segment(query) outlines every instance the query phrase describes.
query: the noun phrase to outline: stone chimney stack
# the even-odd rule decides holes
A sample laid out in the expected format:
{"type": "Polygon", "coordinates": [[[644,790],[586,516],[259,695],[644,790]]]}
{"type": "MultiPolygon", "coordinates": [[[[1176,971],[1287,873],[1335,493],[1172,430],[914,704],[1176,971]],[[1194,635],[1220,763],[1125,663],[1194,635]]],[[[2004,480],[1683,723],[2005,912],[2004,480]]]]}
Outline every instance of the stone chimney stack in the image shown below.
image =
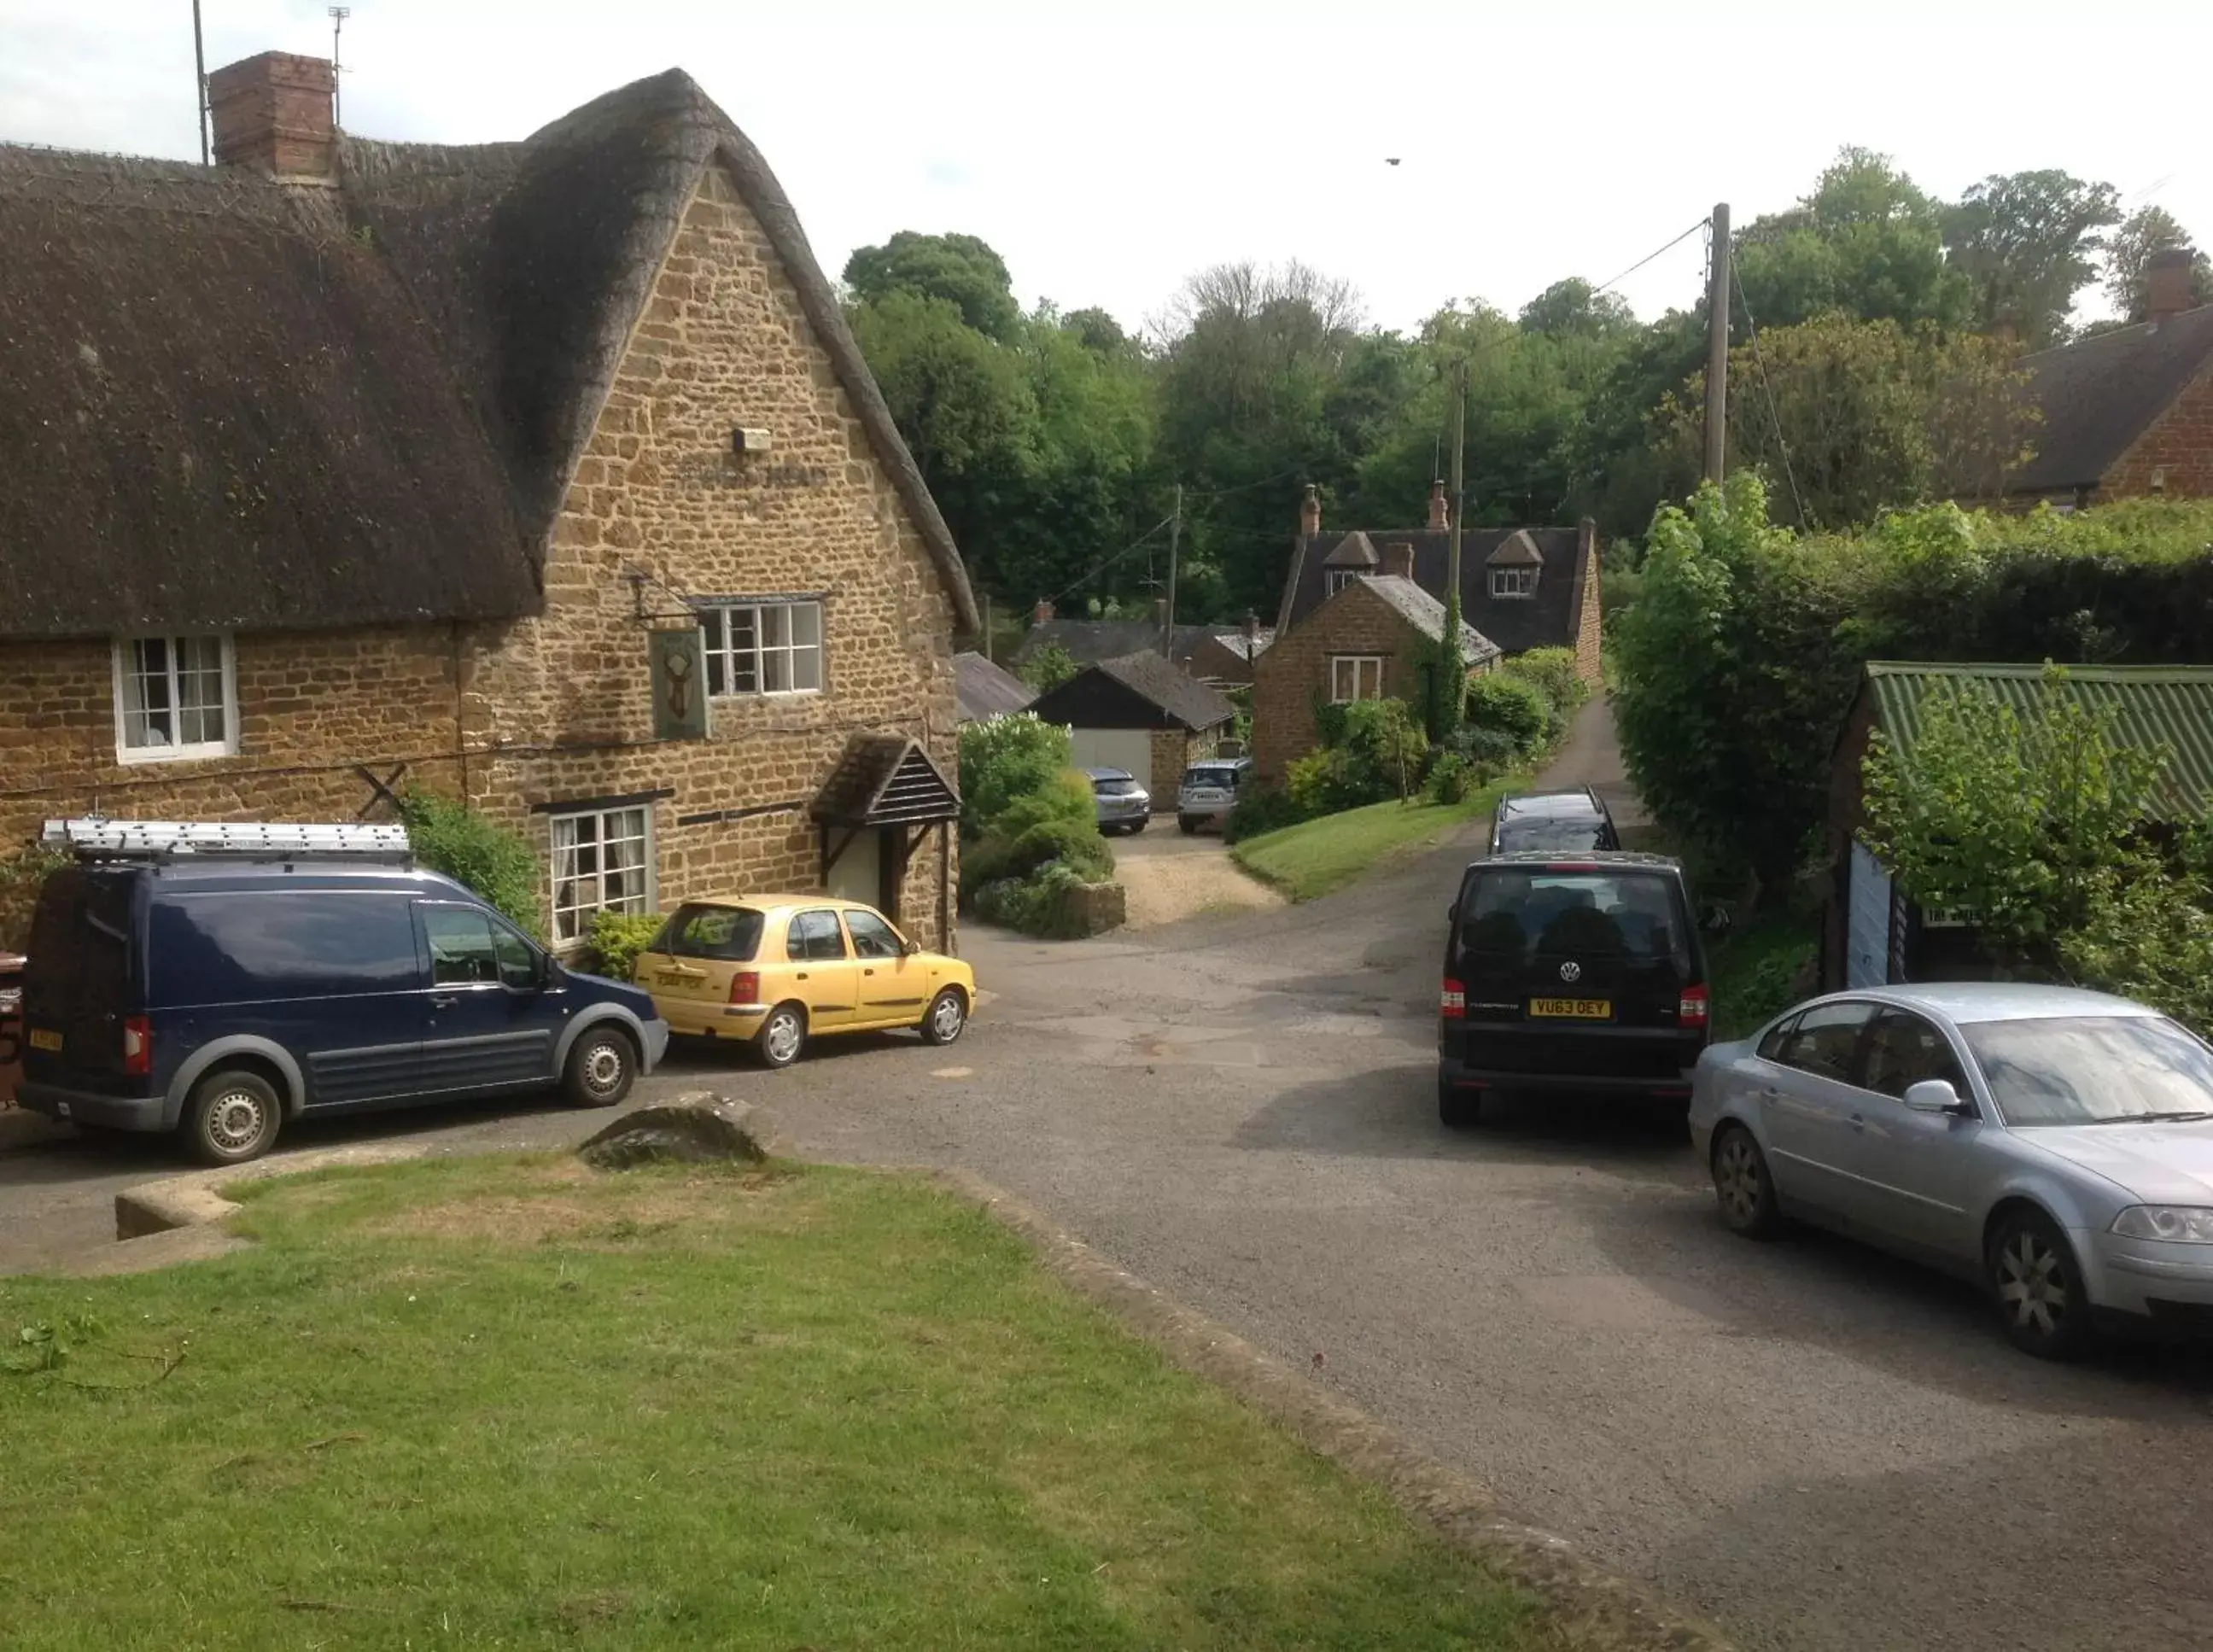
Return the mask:
{"type": "Polygon", "coordinates": [[[1385,576],[1399,577],[1412,582],[1414,576],[1414,547],[1411,542],[1394,542],[1385,545],[1382,552],[1381,572],[1385,576]]]}
{"type": "Polygon", "coordinates": [[[1305,487],[1301,507],[1300,521],[1300,533],[1302,538],[1312,539],[1321,532],[1320,509],[1315,485],[1308,484],[1305,487]]]}
{"type": "Polygon", "coordinates": [[[1434,480],[1430,496],[1426,527],[1432,531],[1444,530],[1449,527],[1449,505],[1447,495],[1447,484],[1442,479],[1434,480]]]}
{"type": "Polygon", "coordinates": [[[2189,247],[2163,250],[2150,255],[2144,269],[2149,319],[2156,324],[2194,308],[2192,294],[2195,254],[2189,247]]]}
{"type": "Polygon", "coordinates": [[[1035,603],[1032,615],[1033,625],[1042,625],[1052,622],[1055,617],[1054,603],[1047,600],[1040,599],[1035,603]]]}
{"type": "Polygon", "coordinates": [[[248,167],[281,177],[328,177],[332,173],[335,135],[332,101],[335,82],[332,64],[327,60],[270,51],[219,69],[207,76],[214,157],[220,165],[248,167]]]}

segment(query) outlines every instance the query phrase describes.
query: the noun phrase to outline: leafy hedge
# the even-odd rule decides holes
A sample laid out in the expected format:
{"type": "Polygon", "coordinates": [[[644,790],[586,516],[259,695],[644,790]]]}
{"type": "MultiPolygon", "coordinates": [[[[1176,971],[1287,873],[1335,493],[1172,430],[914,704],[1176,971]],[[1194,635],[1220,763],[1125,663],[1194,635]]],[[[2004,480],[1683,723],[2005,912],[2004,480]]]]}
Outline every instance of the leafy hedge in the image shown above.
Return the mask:
{"type": "Polygon", "coordinates": [[[665,920],[660,914],[631,914],[602,910],[594,915],[588,937],[594,972],[618,980],[634,982],[636,958],[660,932],[665,920]]]}
{"type": "Polygon", "coordinates": [[[1747,471],[1655,518],[1638,602],[1621,616],[1613,633],[1621,679],[1614,705],[1628,772],[1658,821],[1698,851],[1777,885],[1801,866],[1826,808],[1830,755],[1869,659],[2181,662],[2203,657],[2203,617],[2213,609],[2213,503],[2132,501],[2064,516],[2046,509],[2007,517],[1939,505],[1891,514],[1857,534],[1801,538],[1771,523],[1759,477],[1747,471]]]}
{"type": "Polygon", "coordinates": [[[1070,884],[1110,881],[1114,862],[1097,825],[1094,791],[1085,777],[1070,767],[1070,731],[1027,713],[964,726],[960,744],[963,802],[961,882],[963,896],[984,918],[1034,936],[1058,936],[1072,933],[1062,891],[1070,884]]]}
{"type": "Polygon", "coordinates": [[[425,867],[456,880],[527,933],[543,939],[546,930],[541,890],[542,866],[532,846],[521,835],[458,800],[412,789],[401,796],[400,808],[415,858],[425,867]]]}

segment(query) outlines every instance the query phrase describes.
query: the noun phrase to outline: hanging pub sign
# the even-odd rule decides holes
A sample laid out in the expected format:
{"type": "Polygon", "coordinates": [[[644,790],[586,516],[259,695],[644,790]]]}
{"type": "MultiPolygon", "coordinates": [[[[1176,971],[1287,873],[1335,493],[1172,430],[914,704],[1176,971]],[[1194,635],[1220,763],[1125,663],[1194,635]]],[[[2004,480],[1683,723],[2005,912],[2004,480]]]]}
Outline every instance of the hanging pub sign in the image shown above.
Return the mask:
{"type": "Polygon", "coordinates": [[[695,626],[683,630],[657,630],[649,632],[655,737],[660,740],[701,740],[708,734],[707,687],[701,631],[695,626]]]}

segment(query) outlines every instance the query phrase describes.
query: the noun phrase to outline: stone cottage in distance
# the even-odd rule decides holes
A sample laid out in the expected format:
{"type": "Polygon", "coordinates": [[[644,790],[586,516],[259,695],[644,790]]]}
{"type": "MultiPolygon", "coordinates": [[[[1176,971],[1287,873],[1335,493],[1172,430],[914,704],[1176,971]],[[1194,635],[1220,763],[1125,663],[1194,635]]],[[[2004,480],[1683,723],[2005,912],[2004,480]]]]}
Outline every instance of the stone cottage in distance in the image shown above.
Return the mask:
{"type": "Polygon", "coordinates": [[[925,942],[950,943],[955,715],[951,634],[976,619],[962,565],[776,180],[751,143],[685,74],[673,70],[605,95],[520,143],[465,146],[371,143],[333,130],[329,63],[271,52],[211,75],[217,167],[0,147],[0,854],[27,844],[48,816],[373,819],[409,783],[457,794],[524,831],[546,859],[546,903],[557,945],[577,942],[597,910],[649,911],[706,891],[825,887],[883,905],[925,942]]]}

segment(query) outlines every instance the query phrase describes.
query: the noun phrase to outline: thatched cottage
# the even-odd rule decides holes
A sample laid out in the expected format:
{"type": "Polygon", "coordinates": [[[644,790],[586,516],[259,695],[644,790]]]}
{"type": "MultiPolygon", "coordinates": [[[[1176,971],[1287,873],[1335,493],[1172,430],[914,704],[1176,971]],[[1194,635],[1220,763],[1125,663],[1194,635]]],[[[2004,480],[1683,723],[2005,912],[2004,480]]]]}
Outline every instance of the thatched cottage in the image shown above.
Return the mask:
{"type": "Polygon", "coordinates": [[[333,130],[328,62],[265,53],[210,76],[216,166],[0,148],[0,855],[29,841],[45,816],[373,819],[408,784],[461,795],[527,831],[546,862],[546,901],[557,942],[577,942],[599,909],[647,911],[710,889],[825,886],[886,905],[926,941],[949,937],[955,705],[952,633],[975,623],[963,566],[778,185],[756,149],[684,73],[673,70],[608,94],[520,142],[462,147],[369,142],[333,130]]]}

